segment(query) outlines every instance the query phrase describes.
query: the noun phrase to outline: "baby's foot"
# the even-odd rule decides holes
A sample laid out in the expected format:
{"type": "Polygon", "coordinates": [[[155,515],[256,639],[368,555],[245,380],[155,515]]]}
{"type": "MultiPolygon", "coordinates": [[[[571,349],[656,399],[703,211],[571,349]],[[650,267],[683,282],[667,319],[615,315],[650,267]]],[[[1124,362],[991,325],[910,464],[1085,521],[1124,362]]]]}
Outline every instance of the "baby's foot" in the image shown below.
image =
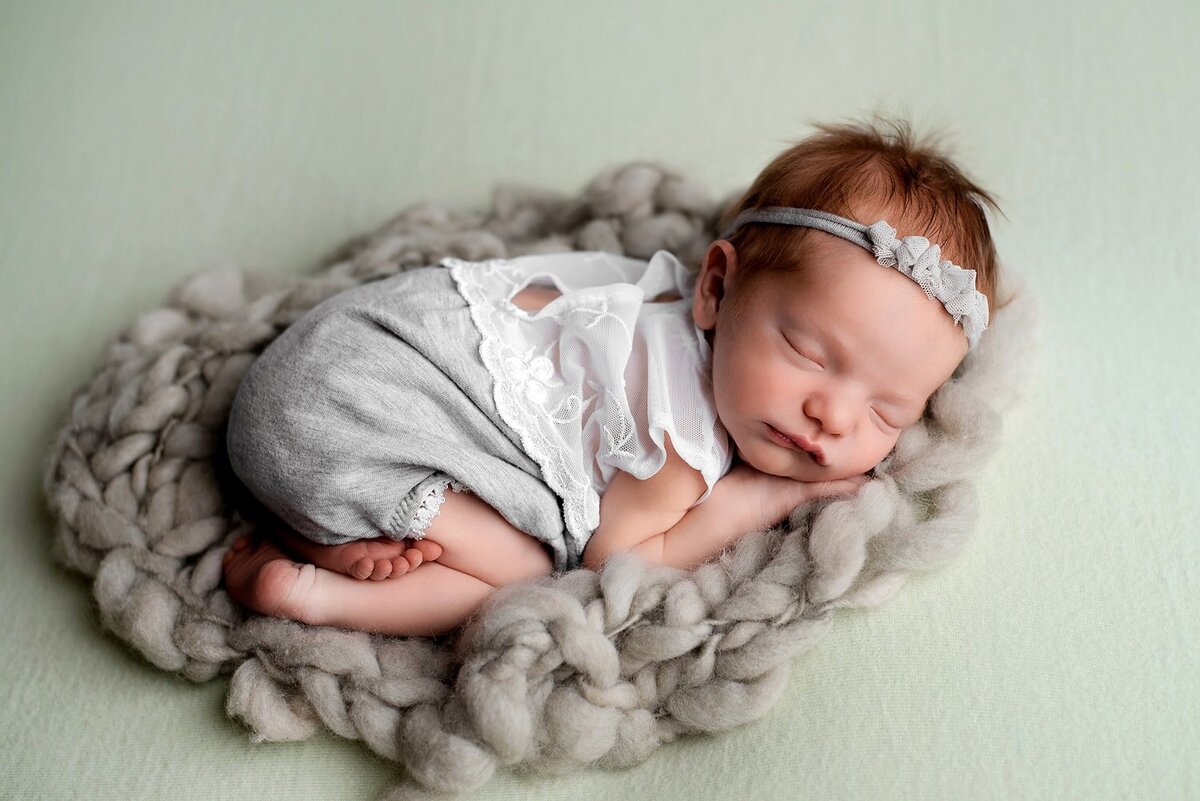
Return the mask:
{"type": "Polygon", "coordinates": [[[264,541],[253,544],[244,536],[233,543],[222,562],[226,588],[232,598],[245,607],[264,615],[286,618],[308,623],[318,623],[313,614],[320,606],[319,570],[315,565],[292,562],[274,543],[264,541]]]}
{"type": "Polygon", "coordinates": [[[361,580],[379,580],[399,577],[416,568],[423,562],[436,560],[442,554],[442,547],[435,542],[424,540],[409,540],[397,541],[386,538],[377,538],[370,540],[360,540],[336,546],[316,546],[326,552],[321,558],[327,563],[315,562],[320,566],[326,567],[361,580]]]}
{"type": "Polygon", "coordinates": [[[318,566],[362,580],[380,580],[402,576],[425,561],[435,561],[442,553],[442,547],[433,541],[407,539],[399,541],[383,537],[366,540],[358,540],[338,545],[321,545],[301,536],[284,525],[274,525],[272,529],[273,535],[286,550],[318,566]]]}

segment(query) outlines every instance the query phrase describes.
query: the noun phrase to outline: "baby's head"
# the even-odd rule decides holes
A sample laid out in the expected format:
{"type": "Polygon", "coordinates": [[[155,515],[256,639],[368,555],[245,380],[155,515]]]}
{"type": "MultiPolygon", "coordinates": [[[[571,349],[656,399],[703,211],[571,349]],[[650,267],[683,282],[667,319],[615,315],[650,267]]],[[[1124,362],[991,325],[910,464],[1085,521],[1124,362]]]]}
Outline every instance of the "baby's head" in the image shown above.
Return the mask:
{"type": "Polygon", "coordinates": [[[713,350],[712,375],[716,409],[742,460],[761,471],[804,481],[834,480],[869,472],[891,451],[902,430],[920,420],[931,395],[952,376],[987,320],[987,308],[997,309],[998,264],[983,205],[999,210],[994,200],[933,147],[916,142],[903,122],[884,125],[826,125],[773,160],[722,220],[722,230],[733,231],[708,247],[696,285],[692,314],[698,327],[708,330],[713,350]],[[900,246],[902,268],[881,265],[876,252],[889,259],[887,228],[870,226],[883,219],[895,230],[894,247],[903,237],[920,236],[940,247],[940,255],[930,252],[913,267],[907,246],[900,246]],[[836,217],[784,211],[778,222],[747,222],[734,226],[737,219],[769,207],[812,210],[836,217]],[[945,260],[974,272],[974,278],[946,267],[945,260]],[[822,231],[831,221],[840,234],[822,231]]]}

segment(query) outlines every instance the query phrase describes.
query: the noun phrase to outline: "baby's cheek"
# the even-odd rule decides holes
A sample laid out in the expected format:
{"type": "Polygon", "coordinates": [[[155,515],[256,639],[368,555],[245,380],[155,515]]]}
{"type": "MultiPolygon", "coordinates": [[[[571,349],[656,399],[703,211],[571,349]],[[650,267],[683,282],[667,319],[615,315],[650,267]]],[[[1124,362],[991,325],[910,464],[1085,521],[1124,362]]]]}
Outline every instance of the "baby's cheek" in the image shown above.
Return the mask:
{"type": "Polygon", "coordinates": [[[736,385],[738,394],[743,400],[744,404],[758,409],[776,413],[780,422],[795,423],[800,412],[803,400],[803,390],[789,382],[782,370],[772,370],[764,366],[754,371],[747,371],[745,375],[739,376],[736,385]]]}
{"type": "Polygon", "coordinates": [[[893,451],[902,431],[885,438],[873,456],[875,462],[867,469],[872,469],[885,459],[893,451]]]}

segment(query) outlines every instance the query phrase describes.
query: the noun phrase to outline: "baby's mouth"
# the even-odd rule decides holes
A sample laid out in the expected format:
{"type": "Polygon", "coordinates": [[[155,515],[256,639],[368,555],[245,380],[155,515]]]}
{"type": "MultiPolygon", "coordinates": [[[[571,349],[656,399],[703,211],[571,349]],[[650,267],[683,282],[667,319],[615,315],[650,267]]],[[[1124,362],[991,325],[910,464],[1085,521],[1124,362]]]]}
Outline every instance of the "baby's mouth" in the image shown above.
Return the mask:
{"type": "Polygon", "coordinates": [[[826,462],[823,452],[818,448],[808,443],[803,443],[780,431],[768,423],[769,430],[773,439],[780,445],[794,449],[806,454],[815,462],[819,465],[825,466],[826,462]]]}

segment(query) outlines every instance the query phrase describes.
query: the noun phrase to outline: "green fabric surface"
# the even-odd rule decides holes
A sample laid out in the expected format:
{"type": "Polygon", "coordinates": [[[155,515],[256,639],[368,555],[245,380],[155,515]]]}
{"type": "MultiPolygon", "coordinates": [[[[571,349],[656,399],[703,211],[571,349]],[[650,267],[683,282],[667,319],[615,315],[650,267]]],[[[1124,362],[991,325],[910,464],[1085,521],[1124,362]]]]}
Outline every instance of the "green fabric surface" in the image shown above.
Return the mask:
{"type": "Polygon", "coordinates": [[[971,543],[954,564],[915,579],[883,607],[841,614],[827,637],[795,662],[786,695],[764,720],[729,733],[668,744],[637,769],[529,779],[500,772],[478,799],[643,797],[703,799],[1183,799],[1200,797],[1200,653],[1197,634],[1198,335],[1194,318],[1200,215],[1199,5],[1187,4],[886,2],[449,3],[7,2],[0,4],[0,444],[0,530],[6,556],[0,562],[0,798],[370,799],[400,779],[400,768],[328,732],[301,743],[257,745],[222,712],[226,678],[198,686],[153,668],[97,624],[86,581],[49,560],[52,525],[39,495],[40,464],[66,414],[70,393],[90,376],[106,343],[189,272],[224,266],[306,272],[334,247],[420,199],[460,208],[481,208],[497,180],[537,184],[573,193],[606,166],[642,158],[662,160],[707,183],[716,197],[742,187],[812,119],[837,119],[875,109],[909,114],[922,129],[945,125],[967,170],[998,195],[1008,215],[993,226],[1003,259],[1024,274],[1042,306],[1042,345],[1025,400],[1008,414],[1004,444],[980,476],[981,520],[971,543]]]}

